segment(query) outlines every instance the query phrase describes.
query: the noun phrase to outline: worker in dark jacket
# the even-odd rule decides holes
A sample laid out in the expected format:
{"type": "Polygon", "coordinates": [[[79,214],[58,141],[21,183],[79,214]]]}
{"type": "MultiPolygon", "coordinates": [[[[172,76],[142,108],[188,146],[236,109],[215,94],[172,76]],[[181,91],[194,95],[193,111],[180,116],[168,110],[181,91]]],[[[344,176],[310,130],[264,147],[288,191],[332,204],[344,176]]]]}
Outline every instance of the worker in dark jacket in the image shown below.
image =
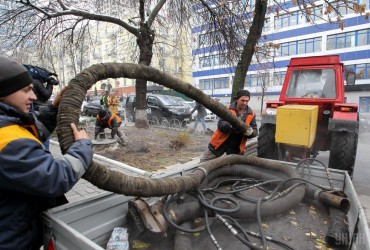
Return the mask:
{"type": "Polygon", "coordinates": [[[207,128],[205,122],[205,118],[207,115],[207,111],[205,107],[201,104],[197,102],[196,101],[196,105],[191,112],[192,115],[196,110],[197,112],[197,114],[195,119],[194,124],[193,130],[196,131],[197,126],[199,121],[200,121],[203,129],[203,132],[206,132],[207,130],[207,128]]]}
{"type": "Polygon", "coordinates": [[[56,160],[50,152],[44,148],[42,141],[54,130],[56,123],[57,108],[60,100],[60,93],[47,108],[46,112],[41,111],[37,117],[34,113],[29,113],[32,103],[36,98],[32,88],[32,79],[28,71],[22,65],[4,57],[0,57],[0,205],[0,249],[40,249],[42,242],[42,232],[41,213],[47,209],[60,204],[59,200],[65,200],[64,194],[70,190],[85,172],[90,164],[93,156],[92,145],[85,130],[78,131],[75,125],[71,123],[71,128],[73,132],[75,141],[67,151],[62,160],[56,160]]]}
{"type": "Polygon", "coordinates": [[[109,139],[114,139],[115,135],[119,135],[117,141],[120,145],[124,146],[128,145],[127,139],[124,133],[119,130],[119,126],[120,127],[122,123],[122,119],[117,115],[107,110],[101,109],[103,110],[100,110],[96,118],[95,131],[95,139],[97,139],[98,134],[104,132],[104,129],[107,128],[111,129],[111,138],[109,139]]]}
{"type": "Polygon", "coordinates": [[[224,153],[229,154],[243,154],[244,150],[246,146],[247,138],[252,138],[258,135],[257,125],[255,115],[252,109],[248,105],[250,98],[250,92],[246,90],[243,90],[238,92],[235,98],[235,102],[228,106],[229,109],[232,114],[242,120],[245,124],[250,125],[246,133],[232,127],[230,123],[220,118],[218,122],[217,127],[211,138],[207,151],[201,156],[200,162],[206,161],[222,156],[224,153]]]}

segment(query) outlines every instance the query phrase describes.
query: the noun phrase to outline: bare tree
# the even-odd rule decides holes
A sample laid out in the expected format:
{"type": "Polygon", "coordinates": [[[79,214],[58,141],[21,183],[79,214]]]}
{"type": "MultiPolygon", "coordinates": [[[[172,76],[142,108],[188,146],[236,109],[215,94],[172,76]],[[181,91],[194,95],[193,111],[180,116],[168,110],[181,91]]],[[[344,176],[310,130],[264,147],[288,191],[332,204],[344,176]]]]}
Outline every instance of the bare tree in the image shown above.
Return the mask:
{"type": "MultiPolygon", "coordinates": [[[[19,7],[8,11],[4,14],[0,16],[0,25],[7,25],[7,37],[15,42],[15,49],[25,48],[30,41],[40,44],[49,37],[57,36],[63,33],[68,34],[70,43],[74,45],[75,39],[83,36],[74,34],[86,29],[91,20],[99,22],[105,22],[117,25],[128,31],[132,35],[136,38],[136,42],[139,49],[139,55],[138,64],[150,65],[153,55],[153,44],[155,37],[153,26],[155,19],[167,0],[151,1],[153,0],[125,1],[113,1],[106,2],[93,0],[89,1],[67,1],[59,0],[35,3],[28,0],[19,0],[19,7]],[[136,16],[132,14],[134,9],[138,10],[136,16]]],[[[136,82],[136,126],[141,127],[147,127],[146,114],[146,96],[147,88],[145,80],[138,79],[136,82]]],[[[76,58],[73,57],[73,68],[77,65],[76,58]]]]}

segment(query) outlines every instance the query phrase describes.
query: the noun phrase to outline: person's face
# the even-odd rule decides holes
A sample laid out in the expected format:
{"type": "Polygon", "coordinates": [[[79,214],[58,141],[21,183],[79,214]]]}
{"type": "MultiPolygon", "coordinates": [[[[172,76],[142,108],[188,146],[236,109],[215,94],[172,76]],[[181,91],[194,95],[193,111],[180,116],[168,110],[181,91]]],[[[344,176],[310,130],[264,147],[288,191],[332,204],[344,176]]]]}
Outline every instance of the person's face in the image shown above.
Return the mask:
{"type": "Polygon", "coordinates": [[[237,108],[238,110],[245,109],[247,106],[249,102],[250,98],[251,97],[245,96],[240,97],[236,102],[237,102],[237,108]]]}
{"type": "Polygon", "coordinates": [[[11,106],[16,108],[21,111],[25,113],[29,112],[32,105],[33,101],[37,99],[36,95],[33,91],[33,85],[32,83],[27,86],[9,95],[2,98],[0,98],[1,101],[11,106]]]}

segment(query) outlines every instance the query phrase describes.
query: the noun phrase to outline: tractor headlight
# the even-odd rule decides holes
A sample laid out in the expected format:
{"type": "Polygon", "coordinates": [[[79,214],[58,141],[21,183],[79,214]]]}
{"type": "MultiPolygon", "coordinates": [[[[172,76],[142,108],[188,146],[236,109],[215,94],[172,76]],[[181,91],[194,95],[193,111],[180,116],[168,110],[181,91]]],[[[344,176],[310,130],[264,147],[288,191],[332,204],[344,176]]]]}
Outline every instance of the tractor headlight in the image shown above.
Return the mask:
{"type": "Polygon", "coordinates": [[[266,110],[266,114],[271,115],[276,115],[277,111],[277,109],[273,108],[267,108],[266,110]]]}

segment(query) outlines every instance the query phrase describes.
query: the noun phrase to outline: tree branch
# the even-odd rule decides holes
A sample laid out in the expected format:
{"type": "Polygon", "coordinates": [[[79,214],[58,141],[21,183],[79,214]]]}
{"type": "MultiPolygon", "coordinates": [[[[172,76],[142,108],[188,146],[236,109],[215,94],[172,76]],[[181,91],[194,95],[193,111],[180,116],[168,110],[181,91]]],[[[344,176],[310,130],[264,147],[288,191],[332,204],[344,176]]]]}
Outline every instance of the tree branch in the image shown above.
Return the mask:
{"type": "Polygon", "coordinates": [[[150,14],[148,19],[147,22],[147,23],[150,28],[155,18],[158,14],[161,9],[166,2],[168,0],[160,0],[154,8],[150,14]]]}

